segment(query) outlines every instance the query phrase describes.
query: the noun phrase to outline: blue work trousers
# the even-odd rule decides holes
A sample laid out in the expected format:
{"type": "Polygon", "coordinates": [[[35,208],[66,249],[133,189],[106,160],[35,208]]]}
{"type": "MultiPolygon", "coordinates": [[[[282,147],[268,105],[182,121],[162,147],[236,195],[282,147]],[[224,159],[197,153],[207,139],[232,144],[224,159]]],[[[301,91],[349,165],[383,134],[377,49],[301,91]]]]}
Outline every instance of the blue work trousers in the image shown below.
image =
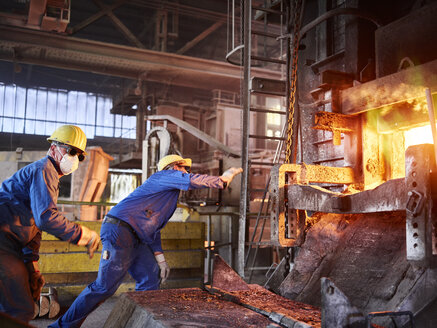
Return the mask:
{"type": "Polygon", "coordinates": [[[89,314],[108,298],[114,294],[122,282],[127,271],[136,281],[136,290],[142,291],[147,290],[156,290],[159,286],[159,269],[153,253],[148,244],[140,243],[129,227],[119,224],[103,223],[101,230],[101,238],[103,246],[97,279],[85,288],[72,304],[68,311],[49,327],[79,327],[89,314]]]}

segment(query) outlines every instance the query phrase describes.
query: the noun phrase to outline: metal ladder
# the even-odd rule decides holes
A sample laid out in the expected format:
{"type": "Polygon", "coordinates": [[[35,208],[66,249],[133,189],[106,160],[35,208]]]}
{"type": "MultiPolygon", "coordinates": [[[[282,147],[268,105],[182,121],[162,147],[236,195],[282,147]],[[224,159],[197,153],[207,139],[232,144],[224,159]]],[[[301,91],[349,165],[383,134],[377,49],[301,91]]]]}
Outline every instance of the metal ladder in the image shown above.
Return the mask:
{"type": "Polygon", "coordinates": [[[264,114],[286,115],[286,111],[282,110],[278,111],[254,105],[252,101],[252,95],[263,95],[280,98],[281,108],[286,99],[289,82],[283,79],[280,81],[257,77],[252,74],[251,67],[256,66],[271,69],[280,70],[283,76],[289,76],[287,67],[289,51],[289,39],[281,37],[287,33],[286,29],[288,25],[285,7],[285,1],[266,1],[261,5],[257,4],[253,5],[251,0],[245,0],[242,10],[235,9],[235,2],[232,0],[232,30],[231,34],[232,42],[231,49],[228,53],[227,60],[233,64],[242,65],[243,70],[242,103],[243,110],[242,131],[242,166],[244,170],[242,175],[239,226],[239,235],[237,272],[244,278],[246,269],[250,274],[249,281],[255,270],[268,270],[270,267],[255,267],[254,265],[259,248],[265,246],[271,246],[269,242],[262,242],[262,236],[266,225],[269,221],[268,209],[269,205],[268,194],[268,182],[264,189],[250,189],[249,177],[253,167],[270,167],[279,161],[282,151],[282,146],[286,139],[284,128],[280,136],[270,136],[260,133],[255,133],[251,130],[253,113],[264,114]],[[279,141],[272,163],[252,161],[253,154],[249,149],[252,144],[259,144],[258,140],[270,141],[268,140],[279,141]],[[249,213],[250,195],[255,192],[263,192],[262,203],[257,215],[249,213]],[[236,12],[242,12],[243,16],[240,22],[241,26],[240,45],[235,40],[235,24],[238,20],[234,17],[236,12]],[[255,221],[250,241],[245,240],[250,220],[255,221]],[[272,17],[280,24],[273,32],[269,21],[272,17]],[[252,247],[256,252],[249,266],[249,259],[252,247]]]}

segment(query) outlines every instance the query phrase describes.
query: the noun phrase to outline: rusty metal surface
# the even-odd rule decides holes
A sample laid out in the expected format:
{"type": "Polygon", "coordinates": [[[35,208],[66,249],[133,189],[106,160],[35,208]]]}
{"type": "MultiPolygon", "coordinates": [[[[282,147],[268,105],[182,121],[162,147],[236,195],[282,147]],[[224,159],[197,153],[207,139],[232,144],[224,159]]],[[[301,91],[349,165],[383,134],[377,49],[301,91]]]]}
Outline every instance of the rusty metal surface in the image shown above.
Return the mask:
{"type": "Polygon", "coordinates": [[[403,103],[407,106],[415,99],[419,97],[425,99],[425,87],[429,87],[432,91],[437,89],[437,59],[425,64],[411,68],[350,88],[341,91],[341,112],[344,114],[355,114],[360,113],[374,109],[388,109],[390,105],[398,103],[403,103]]]}
{"type": "Polygon", "coordinates": [[[310,165],[284,164],[279,166],[274,166],[271,171],[271,181],[269,191],[271,198],[272,209],[271,214],[271,240],[273,244],[277,244],[286,247],[290,247],[294,245],[296,240],[302,233],[306,219],[305,214],[301,211],[296,211],[295,207],[289,206],[289,211],[285,214],[286,208],[285,203],[288,198],[287,189],[294,184],[307,184],[313,182],[324,183],[351,184],[355,182],[354,169],[345,167],[338,168],[318,165],[310,165]]]}
{"type": "Polygon", "coordinates": [[[254,284],[249,284],[250,289],[246,291],[235,291],[223,293],[223,291],[215,290],[214,293],[221,294],[235,302],[261,313],[263,313],[276,322],[287,327],[321,327],[321,310],[317,307],[288,299],[273,293],[258,285],[254,284]]]}
{"type": "Polygon", "coordinates": [[[300,165],[294,164],[282,164],[279,170],[279,187],[285,186],[285,175],[288,175],[288,184],[295,183],[306,184],[311,182],[318,183],[349,184],[355,183],[354,170],[347,167],[331,167],[319,165],[308,165],[304,164],[300,165]]]}
{"type": "Polygon", "coordinates": [[[272,245],[276,246],[280,246],[279,239],[279,227],[278,229],[279,221],[279,213],[284,211],[283,190],[281,194],[279,191],[279,169],[280,165],[276,165],[272,167],[270,174],[269,194],[270,196],[270,237],[272,245]]]}
{"type": "Polygon", "coordinates": [[[317,112],[315,115],[315,124],[312,129],[315,129],[329,131],[333,133],[333,145],[341,145],[341,133],[357,133],[359,130],[359,125],[360,119],[358,116],[346,115],[338,113],[326,112],[317,112]]]}
{"type": "Polygon", "coordinates": [[[435,172],[435,163],[433,145],[429,144],[423,144],[409,147],[406,152],[405,160],[406,166],[406,181],[408,196],[406,207],[406,237],[407,259],[418,265],[422,265],[428,267],[435,267],[437,264],[436,233],[437,219],[433,203],[432,184],[430,172],[435,172]]]}
{"type": "Polygon", "coordinates": [[[333,192],[316,186],[300,185],[295,184],[288,187],[288,197],[289,207],[295,209],[307,210],[316,212],[335,213],[366,213],[390,211],[404,211],[406,207],[407,193],[407,189],[405,185],[405,179],[390,180],[371,190],[364,191],[349,195],[333,192]]]}
{"type": "Polygon", "coordinates": [[[366,312],[381,310],[381,303],[386,311],[396,309],[400,302],[415,284],[416,276],[420,275],[420,268],[412,268],[405,258],[405,213],[399,212],[384,212],[382,213],[356,214],[332,214],[316,213],[311,217],[312,225],[308,231],[304,242],[295,260],[293,269],[280,286],[281,295],[302,302],[314,305],[320,305],[321,299],[320,278],[329,277],[348,297],[353,305],[366,312]]]}
{"type": "MultiPolygon", "coordinates": [[[[146,316],[149,318],[148,325],[143,325],[140,327],[251,327],[266,327],[270,325],[276,326],[268,319],[260,314],[228,301],[220,299],[218,295],[212,295],[205,291],[195,288],[188,289],[178,289],[137,292],[130,292],[125,294],[125,298],[138,309],[147,312],[146,316]]],[[[132,322],[136,318],[127,318],[132,322]]],[[[133,315],[139,310],[134,310],[133,315]]],[[[117,310],[117,306],[115,306],[115,311],[117,310]]]]}
{"type": "MultiPolygon", "coordinates": [[[[271,241],[273,245],[288,247],[294,246],[295,238],[296,234],[289,234],[288,230],[286,234],[285,202],[286,198],[285,183],[285,175],[281,171],[282,165],[275,165],[271,171],[271,179],[269,189],[271,200],[271,212],[270,216],[271,226],[271,241]]],[[[295,224],[295,222],[291,222],[291,224],[295,224]]]]}
{"type": "Polygon", "coordinates": [[[356,128],[359,120],[358,116],[345,115],[343,114],[328,112],[317,112],[315,115],[315,124],[314,129],[325,130],[333,132],[335,130],[339,131],[343,133],[357,132],[356,128]]]}
{"type": "Polygon", "coordinates": [[[217,254],[216,254],[214,258],[213,266],[212,287],[217,288],[228,291],[249,290],[249,288],[245,281],[217,254]]]}

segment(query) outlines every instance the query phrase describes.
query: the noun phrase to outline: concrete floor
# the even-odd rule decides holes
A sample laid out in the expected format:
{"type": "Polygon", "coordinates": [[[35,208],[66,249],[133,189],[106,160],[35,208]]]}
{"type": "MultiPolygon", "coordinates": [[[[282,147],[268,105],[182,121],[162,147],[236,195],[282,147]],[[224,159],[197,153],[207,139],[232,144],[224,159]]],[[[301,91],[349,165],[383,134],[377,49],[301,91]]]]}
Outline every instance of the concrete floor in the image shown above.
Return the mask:
{"type": "MultiPolygon", "coordinates": [[[[80,328],[102,328],[107,319],[115,304],[118,300],[118,296],[113,296],[106,301],[102,304],[94,311],[90,314],[80,328]]],[[[42,318],[38,318],[34,320],[30,321],[30,325],[39,328],[45,328],[49,325],[55,321],[55,319],[49,319],[44,317],[42,318]]],[[[63,313],[68,309],[66,308],[61,309],[61,313],[63,313]]]]}

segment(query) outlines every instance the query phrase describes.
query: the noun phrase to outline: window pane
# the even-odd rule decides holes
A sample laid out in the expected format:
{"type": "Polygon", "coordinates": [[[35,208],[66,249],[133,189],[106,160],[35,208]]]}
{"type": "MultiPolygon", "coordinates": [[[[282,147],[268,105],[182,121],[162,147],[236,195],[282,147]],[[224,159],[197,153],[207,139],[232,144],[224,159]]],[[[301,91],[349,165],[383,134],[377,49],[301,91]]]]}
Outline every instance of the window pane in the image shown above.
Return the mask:
{"type": "Polygon", "coordinates": [[[36,108],[36,113],[35,132],[33,133],[40,135],[45,135],[46,133],[45,128],[45,124],[47,105],[47,90],[43,89],[38,89],[37,91],[36,108]]]}
{"type": "Polygon", "coordinates": [[[4,84],[0,84],[0,113],[1,117],[0,118],[0,127],[2,130],[3,132],[3,122],[4,110],[5,96],[4,98],[6,87],[4,84]]]}
{"type": "Polygon", "coordinates": [[[112,98],[96,94],[75,91],[57,90],[43,88],[27,89],[10,85],[0,84],[0,131],[44,135],[49,135],[58,127],[63,124],[76,124],[84,130],[88,138],[93,139],[94,135],[111,137],[136,138],[136,117],[132,117],[109,114],[112,107],[112,98]]]}
{"type": "Polygon", "coordinates": [[[37,94],[37,90],[33,89],[28,89],[27,93],[26,114],[25,133],[30,134],[34,134],[35,132],[35,118],[36,114],[37,94]]]}
{"type": "Polygon", "coordinates": [[[120,129],[122,122],[122,116],[120,115],[115,115],[114,135],[114,137],[121,137],[121,127],[120,129]]]}
{"type": "Polygon", "coordinates": [[[12,117],[14,117],[15,103],[15,86],[6,86],[5,92],[4,95],[5,99],[4,100],[4,109],[3,113],[4,113],[3,127],[2,131],[5,132],[13,132],[13,122],[14,124],[12,117]]]}
{"type": "Polygon", "coordinates": [[[52,133],[56,128],[57,122],[59,122],[59,119],[57,113],[57,93],[52,91],[48,91],[47,94],[47,99],[46,122],[45,127],[47,135],[52,133]]]}
{"type": "Polygon", "coordinates": [[[87,101],[86,94],[82,92],[77,92],[77,96],[76,101],[77,101],[76,105],[75,122],[73,123],[86,123],[86,111],[87,101]]]}
{"type": "Polygon", "coordinates": [[[58,92],[57,99],[57,116],[58,122],[67,122],[67,112],[68,106],[67,108],[68,97],[68,93],[62,90],[58,92]]]}

